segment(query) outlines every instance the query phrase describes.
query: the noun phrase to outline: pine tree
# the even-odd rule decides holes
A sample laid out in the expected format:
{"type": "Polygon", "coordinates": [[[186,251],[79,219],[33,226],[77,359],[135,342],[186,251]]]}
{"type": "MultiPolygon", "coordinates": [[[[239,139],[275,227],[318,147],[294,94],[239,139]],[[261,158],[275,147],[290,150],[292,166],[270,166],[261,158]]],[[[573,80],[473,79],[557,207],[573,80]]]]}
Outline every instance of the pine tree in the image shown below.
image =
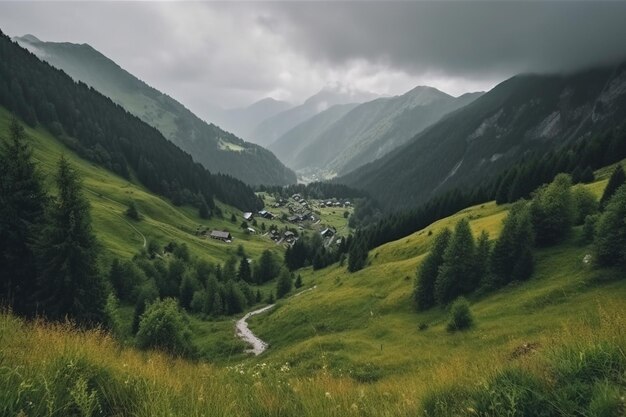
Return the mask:
{"type": "Polygon", "coordinates": [[[622,185],[613,195],[606,205],[606,208],[598,220],[597,225],[594,249],[596,261],[600,266],[626,265],[626,185],[622,185]]]}
{"type": "Polygon", "coordinates": [[[97,267],[98,251],[98,244],[92,229],[89,204],[82,192],[80,181],[76,172],[63,156],[59,161],[56,181],[59,194],[51,206],[50,214],[38,245],[39,261],[41,272],[37,296],[41,310],[46,316],[58,320],[68,316],[82,323],[96,323],[104,320],[104,308],[107,296],[103,280],[97,267]]]}
{"type": "Polygon", "coordinates": [[[613,195],[626,181],[626,176],[623,169],[621,165],[617,165],[610,178],[608,183],[600,200],[600,208],[604,209],[613,195]]]}
{"type": "Polygon", "coordinates": [[[485,282],[485,287],[496,287],[505,285],[510,282],[517,280],[523,280],[528,278],[532,273],[533,257],[532,252],[532,248],[534,240],[534,235],[531,217],[527,202],[522,200],[512,207],[507,217],[504,221],[501,233],[494,246],[490,259],[491,272],[494,278],[494,282],[485,282]]]}
{"type": "Polygon", "coordinates": [[[249,262],[247,258],[242,258],[239,265],[238,275],[238,279],[247,283],[252,282],[252,276],[249,262]]]}
{"type": "Polygon", "coordinates": [[[348,265],[348,272],[355,272],[361,270],[365,265],[368,256],[368,252],[363,241],[355,239],[352,244],[349,250],[348,265]]]}
{"type": "Polygon", "coordinates": [[[276,286],[276,298],[282,298],[291,291],[292,287],[292,280],[291,273],[285,268],[281,268],[278,278],[276,286]]]}
{"type": "Polygon", "coordinates": [[[440,268],[435,285],[435,297],[438,303],[445,304],[455,299],[460,295],[468,293],[474,290],[478,287],[477,276],[475,269],[475,242],[467,219],[463,219],[457,223],[457,225],[443,256],[443,262],[440,268]]]}
{"type": "Polygon", "coordinates": [[[19,314],[33,314],[36,308],[31,302],[37,286],[37,272],[33,246],[43,225],[45,208],[49,200],[43,188],[43,182],[32,159],[32,152],[26,141],[24,129],[17,120],[12,119],[9,130],[9,140],[2,143],[0,155],[0,267],[2,278],[0,278],[0,301],[5,301],[19,314]]]}
{"type": "Polygon", "coordinates": [[[416,307],[420,310],[425,310],[435,305],[435,297],[434,290],[439,268],[443,262],[443,256],[450,240],[451,233],[449,229],[445,229],[436,236],[433,246],[418,271],[416,279],[414,292],[413,296],[416,307]]]}
{"type": "Polygon", "coordinates": [[[179,292],[179,302],[181,307],[188,310],[190,308],[194,293],[200,288],[199,284],[193,275],[188,271],[186,271],[182,279],[179,292]]]}
{"type": "Polygon", "coordinates": [[[303,284],[302,282],[302,278],[300,274],[298,274],[294,283],[295,288],[299,289],[300,288],[301,288],[303,284]]]}
{"type": "Polygon", "coordinates": [[[477,283],[484,283],[488,279],[490,271],[489,270],[489,265],[491,250],[489,239],[489,234],[483,230],[477,241],[476,245],[475,266],[475,270],[477,283]]]}
{"type": "Polygon", "coordinates": [[[277,272],[277,263],[275,260],[270,250],[266,250],[262,253],[258,262],[258,266],[255,270],[255,282],[258,284],[262,284],[272,279],[276,276],[277,272]]]}

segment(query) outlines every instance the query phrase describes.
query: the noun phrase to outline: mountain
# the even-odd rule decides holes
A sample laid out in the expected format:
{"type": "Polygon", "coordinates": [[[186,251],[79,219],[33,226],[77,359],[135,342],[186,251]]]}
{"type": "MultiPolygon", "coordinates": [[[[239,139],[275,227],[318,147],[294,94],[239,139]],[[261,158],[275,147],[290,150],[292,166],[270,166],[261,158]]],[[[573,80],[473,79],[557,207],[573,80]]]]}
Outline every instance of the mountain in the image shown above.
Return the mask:
{"type": "Polygon", "coordinates": [[[156,129],[117,105],[109,98],[81,82],[76,82],[65,73],[42,61],[0,32],[0,104],[32,127],[41,126],[48,129],[54,136],[80,156],[129,180],[136,180],[152,192],[168,198],[177,205],[193,205],[199,208],[205,201],[211,210],[215,207],[214,198],[243,210],[253,210],[261,208],[263,204],[250,187],[239,180],[226,175],[212,174],[189,155],[169,141],[156,129]]]}
{"type": "Polygon", "coordinates": [[[227,130],[232,132],[238,136],[247,140],[250,136],[252,132],[260,123],[269,118],[292,107],[290,103],[273,99],[268,97],[258,101],[246,107],[229,109],[211,109],[207,111],[210,119],[220,126],[227,130]]]}
{"type": "Polygon", "coordinates": [[[358,103],[369,101],[377,97],[374,94],[365,92],[351,91],[346,91],[337,87],[326,87],[316,94],[310,97],[301,105],[291,108],[265,120],[256,127],[250,134],[250,140],[263,146],[268,146],[270,145],[289,130],[319,113],[331,107],[339,104],[358,103]]]}
{"type": "Polygon", "coordinates": [[[366,190],[388,208],[412,205],[423,202],[444,191],[458,187],[477,184],[496,175],[531,152],[541,152],[554,149],[575,140],[583,140],[622,124],[626,115],[626,64],[590,69],[570,74],[537,75],[533,74],[516,76],[503,82],[470,104],[454,112],[410,140],[407,144],[337,180],[348,185],[366,190]]]}
{"type": "MultiPolygon", "coordinates": [[[[355,103],[351,103],[332,106],[328,109],[323,111],[298,125],[287,132],[283,135],[269,147],[279,159],[289,166],[296,166],[294,162],[302,152],[328,129],[340,120],[360,104],[355,103]]],[[[306,166],[302,166],[298,168],[303,171],[306,166]]]]}
{"type": "Polygon", "coordinates": [[[468,94],[455,98],[434,88],[420,86],[400,96],[377,99],[357,106],[339,118],[327,115],[322,112],[315,119],[318,124],[316,130],[307,125],[307,131],[316,133],[303,134],[300,125],[288,132],[271,145],[270,149],[284,162],[290,167],[298,171],[322,171],[330,175],[346,173],[380,157],[404,143],[446,114],[464,106],[479,97],[481,93],[468,94]]]}
{"type": "Polygon", "coordinates": [[[114,62],[87,44],[44,42],[31,35],[14,39],[22,46],[28,49],[41,59],[62,70],[75,79],[83,82],[97,90],[130,112],[157,129],[168,139],[179,147],[192,155],[196,161],[212,171],[231,175],[249,184],[266,184],[285,185],[296,181],[295,174],[281,163],[272,153],[257,145],[246,142],[232,134],[212,124],[208,124],[199,118],[177,101],[153,88],[126,71],[114,62]]]}

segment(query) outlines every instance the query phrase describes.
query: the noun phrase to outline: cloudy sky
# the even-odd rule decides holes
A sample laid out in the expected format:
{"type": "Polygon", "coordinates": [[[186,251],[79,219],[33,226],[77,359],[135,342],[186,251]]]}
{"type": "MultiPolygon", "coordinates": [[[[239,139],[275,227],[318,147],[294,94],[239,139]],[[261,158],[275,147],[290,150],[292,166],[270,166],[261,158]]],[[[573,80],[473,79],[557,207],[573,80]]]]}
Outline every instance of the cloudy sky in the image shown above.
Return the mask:
{"type": "Polygon", "coordinates": [[[43,40],[88,43],[146,82],[167,93],[201,114],[213,104],[228,108],[246,105],[268,96],[298,104],[328,84],[384,94],[400,94],[418,85],[430,85],[454,95],[490,88],[507,77],[522,72],[570,71],[603,62],[613,61],[626,57],[626,2],[475,2],[471,1],[407,2],[219,2],[2,2],[0,6],[0,30],[11,36],[31,33],[43,40]]]}

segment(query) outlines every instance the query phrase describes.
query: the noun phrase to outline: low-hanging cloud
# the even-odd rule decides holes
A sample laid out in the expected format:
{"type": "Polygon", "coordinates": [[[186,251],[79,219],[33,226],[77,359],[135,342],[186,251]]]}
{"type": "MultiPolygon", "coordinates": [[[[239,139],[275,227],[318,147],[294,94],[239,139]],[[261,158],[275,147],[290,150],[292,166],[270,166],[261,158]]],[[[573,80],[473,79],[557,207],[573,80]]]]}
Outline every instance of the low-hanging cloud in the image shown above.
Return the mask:
{"type": "Polygon", "coordinates": [[[440,1],[436,2],[255,2],[251,3],[71,2],[0,2],[0,28],[11,36],[32,33],[44,40],[88,43],[149,84],[171,95],[202,115],[214,104],[224,107],[246,105],[267,95],[297,103],[329,84],[386,94],[400,94],[419,84],[428,84],[454,94],[489,88],[505,78],[521,72],[571,71],[591,65],[623,59],[626,53],[626,2],[500,2],[440,1]]]}

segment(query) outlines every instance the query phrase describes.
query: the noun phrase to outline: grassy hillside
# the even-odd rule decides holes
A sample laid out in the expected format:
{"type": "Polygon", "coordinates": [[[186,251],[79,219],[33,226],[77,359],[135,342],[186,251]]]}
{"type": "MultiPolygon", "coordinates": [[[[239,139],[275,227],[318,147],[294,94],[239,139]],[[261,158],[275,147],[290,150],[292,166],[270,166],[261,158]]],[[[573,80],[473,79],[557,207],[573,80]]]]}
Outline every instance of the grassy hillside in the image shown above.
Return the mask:
{"type": "MultiPolygon", "coordinates": [[[[190,207],[176,207],[166,200],[151,193],[142,186],[124,179],[79,157],[56,140],[50,133],[40,128],[34,129],[26,128],[28,139],[34,150],[34,157],[46,179],[47,185],[53,189],[53,174],[60,156],[65,155],[77,169],[82,179],[87,196],[91,204],[94,227],[100,240],[108,253],[128,258],[136,254],[144,245],[144,239],[153,239],[164,245],[171,241],[187,244],[192,254],[213,262],[223,262],[230,251],[235,252],[237,244],[243,244],[247,253],[256,258],[264,249],[272,249],[278,253],[283,250],[267,239],[257,235],[244,234],[239,227],[241,220],[241,212],[229,206],[220,205],[225,219],[202,220],[196,210],[190,207]],[[194,233],[199,225],[212,229],[229,230],[235,239],[231,245],[209,239],[197,238],[194,233]],[[135,201],[143,219],[138,222],[128,219],[124,214],[130,201],[135,201]],[[235,213],[239,221],[234,224],[229,221],[231,213],[235,213]]],[[[8,126],[11,115],[4,109],[0,107],[0,137],[7,137],[8,126]]]]}
{"type": "MultiPolygon", "coordinates": [[[[507,208],[488,203],[468,209],[401,240],[384,245],[371,253],[371,266],[350,276],[339,266],[318,272],[304,271],[305,284],[317,286],[305,294],[280,302],[274,310],[252,320],[252,328],[271,345],[266,353],[231,366],[219,366],[172,359],[157,353],[141,353],[129,348],[121,348],[107,335],[97,331],[79,332],[66,325],[27,324],[6,314],[0,316],[0,350],[3,354],[0,403],[6,416],[28,409],[28,415],[96,415],[96,408],[106,415],[162,416],[424,416],[424,408],[440,410],[441,415],[474,415],[470,408],[451,413],[445,404],[489,387],[494,379],[519,375],[553,384],[552,376],[573,375],[597,382],[589,396],[597,397],[605,375],[610,380],[597,407],[606,406],[604,416],[619,416],[624,386],[626,335],[623,325],[626,284],[620,271],[594,269],[581,262],[589,247],[578,244],[578,230],[560,246],[537,251],[537,271],[530,281],[470,299],[477,327],[467,332],[452,334],[445,331],[446,312],[441,308],[418,314],[412,310],[410,300],[414,272],[433,239],[430,234],[469,215],[474,233],[486,228],[495,236],[507,208]],[[429,325],[426,330],[417,330],[420,323],[429,325]]],[[[492,415],[506,415],[527,397],[512,397],[501,403],[490,390],[497,405],[492,415]]],[[[589,185],[596,192],[601,192],[606,180],[589,185]]]]}

